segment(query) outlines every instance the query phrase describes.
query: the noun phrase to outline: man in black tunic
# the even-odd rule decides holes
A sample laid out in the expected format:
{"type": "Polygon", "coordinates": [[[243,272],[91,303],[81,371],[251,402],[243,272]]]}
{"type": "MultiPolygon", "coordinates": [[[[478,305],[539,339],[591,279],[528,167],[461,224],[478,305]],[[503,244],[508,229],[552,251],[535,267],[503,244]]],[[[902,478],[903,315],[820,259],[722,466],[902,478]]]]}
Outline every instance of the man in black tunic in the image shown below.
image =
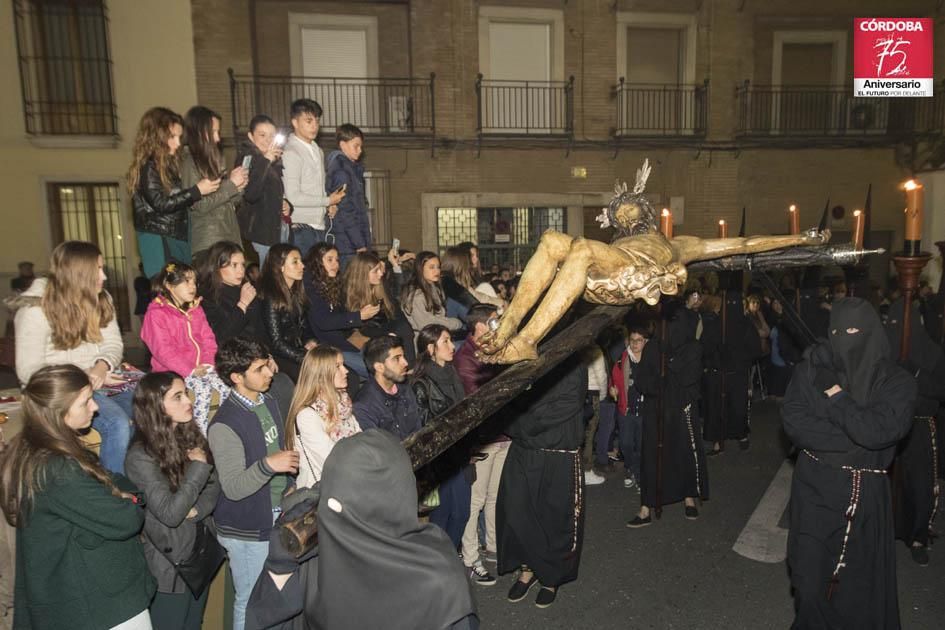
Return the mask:
{"type": "MultiPolygon", "coordinates": [[[[909,548],[915,562],[923,566],[929,564],[928,547],[938,492],[937,470],[936,415],[940,404],[945,401],[945,355],[920,324],[920,310],[913,305],[911,333],[908,358],[900,364],[915,377],[919,391],[912,430],[899,444],[893,472],[893,505],[895,520],[896,538],[904,541],[909,548]]],[[[886,329],[893,357],[898,357],[901,343],[903,312],[903,298],[890,305],[886,329]]]]}
{"type": "Polygon", "coordinates": [[[725,417],[724,436],[719,416],[710,417],[706,430],[706,439],[714,443],[712,454],[718,454],[721,449],[721,440],[736,439],[742,449],[747,449],[749,445],[751,400],[750,391],[752,386],[750,376],[753,363],[763,355],[761,340],[757,330],[746,315],[744,301],[739,293],[730,292],[726,297],[724,334],[725,339],[721,353],[725,392],[725,407],[720,411],[725,417]]]}
{"type": "Polygon", "coordinates": [[[890,359],[889,345],[876,311],[863,299],[847,298],[836,301],[831,311],[828,341],[815,346],[795,369],[782,410],[785,431],[800,451],[796,464],[792,486],[788,558],[797,614],[792,628],[875,629],[889,630],[899,628],[890,486],[886,473],[899,442],[910,430],[917,391],[915,380],[890,359]]]}
{"type": "Polygon", "coordinates": [[[645,346],[636,378],[636,385],[644,395],[641,476],[640,480],[641,504],[638,515],[626,524],[632,529],[652,524],[651,509],[681,501],[685,502],[684,512],[687,519],[698,519],[697,499],[708,499],[708,483],[701,423],[698,411],[702,371],[702,348],[696,336],[700,320],[689,308],[678,308],[670,317],[666,343],[666,378],[660,378],[660,341],[651,341],[645,346]],[[661,463],[658,454],[660,409],[663,414],[662,440],[663,448],[661,463]],[[658,476],[662,484],[657,492],[658,476]]]}
{"type": "Polygon", "coordinates": [[[579,451],[583,437],[583,409],[587,385],[587,369],[579,360],[567,360],[537,381],[506,408],[516,415],[505,431],[512,441],[502,473],[497,499],[496,516],[498,571],[501,575],[521,568],[521,573],[509,592],[508,599],[514,602],[522,600],[536,583],[542,585],[535,602],[541,608],[552,605],[558,587],[577,578],[582,547],[584,518],[583,473],[579,451]]]}

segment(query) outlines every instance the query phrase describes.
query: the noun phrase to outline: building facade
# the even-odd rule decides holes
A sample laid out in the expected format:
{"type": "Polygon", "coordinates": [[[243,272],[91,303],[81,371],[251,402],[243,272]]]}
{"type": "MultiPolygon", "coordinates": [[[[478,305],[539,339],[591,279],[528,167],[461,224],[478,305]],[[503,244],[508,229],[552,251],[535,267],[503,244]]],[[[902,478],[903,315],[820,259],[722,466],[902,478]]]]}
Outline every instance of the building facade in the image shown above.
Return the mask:
{"type": "MultiPolygon", "coordinates": [[[[800,207],[803,228],[817,225],[829,197],[831,228],[843,238],[871,183],[873,245],[891,246],[901,239],[902,182],[914,168],[929,167],[910,152],[942,134],[942,99],[853,99],[852,87],[853,16],[934,16],[936,2],[906,0],[770,1],[736,0],[499,0],[375,1],[193,0],[198,98],[224,115],[224,127],[241,136],[251,115],[264,112],[288,126],[287,105],[300,95],[317,99],[324,108],[322,147],[333,148],[333,126],[348,121],[366,130],[366,166],[373,177],[375,234],[380,243],[398,236],[407,248],[438,248],[463,240],[477,240],[486,260],[515,265],[525,259],[545,226],[606,239],[593,222],[617,181],[630,180],[646,156],[654,167],[647,189],[656,204],[673,208],[676,233],[715,236],[720,218],[735,226],[747,207],[749,233],[785,233],[789,204],[800,207]]],[[[931,189],[926,221],[939,238],[945,237],[945,224],[933,224],[931,189]]],[[[936,69],[941,76],[942,46],[937,47],[936,69]]]]}
{"type": "Polygon", "coordinates": [[[0,269],[3,273],[2,292],[9,291],[9,276],[16,273],[17,261],[34,261],[38,273],[46,270],[51,249],[64,239],[93,240],[103,250],[109,287],[115,298],[124,328],[134,327],[132,279],[137,275],[137,251],[125,181],[139,118],[149,107],[160,104],[182,112],[197,101],[190,3],[185,0],[137,0],[133,2],[93,0],[13,0],[0,15],[0,66],[6,89],[0,92],[0,185],[5,192],[0,233],[0,269]]]}

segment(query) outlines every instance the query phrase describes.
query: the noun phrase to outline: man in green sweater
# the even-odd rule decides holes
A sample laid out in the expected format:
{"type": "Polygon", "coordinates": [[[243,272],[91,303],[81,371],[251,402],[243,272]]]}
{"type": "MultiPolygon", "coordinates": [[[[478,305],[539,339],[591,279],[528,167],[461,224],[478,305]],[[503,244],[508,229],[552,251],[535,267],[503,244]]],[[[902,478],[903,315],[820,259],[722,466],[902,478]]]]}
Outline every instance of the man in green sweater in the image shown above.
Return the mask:
{"type": "Polygon", "coordinates": [[[231,395],[220,407],[209,427],[208,438],[222,490],[214,515],[220,542],[227,550],[236,593],[233,611],[233,630],[243,630],[247,602],[268,554],[268,543],[273,522],[278,516],[282,494],[292,482],[289,476],[298,472],[299,455],[295,450],[284,450],[284,419],[276,401],[267,394],[273,376],[268,349],[259,342],[238,337],[226,341],[218,350],[216,358],[217,373],[232,387],[231,395]]]}

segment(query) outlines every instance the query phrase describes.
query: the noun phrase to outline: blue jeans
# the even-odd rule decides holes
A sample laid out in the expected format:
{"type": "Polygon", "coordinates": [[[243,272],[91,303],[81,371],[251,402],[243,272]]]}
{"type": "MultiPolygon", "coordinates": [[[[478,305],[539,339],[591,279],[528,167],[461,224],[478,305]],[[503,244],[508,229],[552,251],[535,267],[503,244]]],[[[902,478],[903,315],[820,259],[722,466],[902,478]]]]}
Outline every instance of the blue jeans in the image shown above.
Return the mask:
{"type": "Polygon", "coordinates": [[[93,391],[93,398],[100,408],[92,420],[92,427],[101,435],[101,442],[99,458],[104,469],[115,473],[124,474],[124,462],[133,431],[131,423],[134,389],[110,397],[102,390],[93,391]]]}
{"type": "Polygon", "coordinates": [[[219,543],[226,549],[235,591],[235,595],[233,607],[233,630],[243,630],[245,625],[246,608],[253,589],[258,578],[262,574],[269,550],[269,541],[253,541],[243,540],[222,536],[218,536],[219,543]]]}
{"type": "Polygon", "coordinates": [[[303,259],[308,251],[318,243],[325,241],[325,231],[317,229],[307,224],[294,223],[292,226],[292,236],[291,243],[300,250],[303,259]]]}
{"type": "Polygon", "coordinates": [[[442,482],[439,487],[440,505],[430,513],[430,522],[440,526],[448,535],[455,549],[459,549],[462,542],[462,538],[470,515],[471,497],[471,487],[466,478],[464,470],[460,469],[449,478],[442,482]]]}
{"type": "Polygon", "coordinates": [[[370,378],[362,356],[360,352],[354,352],[347,351],[342,352],[344,364],[362,378],[366,379],[370,378]]]}
{"type": "Polygon", "coordinates": [[[256,251],[259,261],[259,265],[261,269],[265,261],[267,255],[271,246],[269,246],[254,242],[252,242],[252,247],[256,251]]]}
{"type": "Polygon", "coordinates": [[[618,428],[620,449],[623,454],[625,471],[635,479],[639,480],[640,476],[642,438],[642,426],[643,420],[641,416],[624,415],[616,412],[616,421],[618,428]]]}
{"type": "Polygon", "coordinates": [[[611,399],[601,399],[599,407],[599,422],[595,442],[595,461],[598,466],[605,467],[609,464],[608,456],[611,440],[615,427],[616,405],[611,399]]]}

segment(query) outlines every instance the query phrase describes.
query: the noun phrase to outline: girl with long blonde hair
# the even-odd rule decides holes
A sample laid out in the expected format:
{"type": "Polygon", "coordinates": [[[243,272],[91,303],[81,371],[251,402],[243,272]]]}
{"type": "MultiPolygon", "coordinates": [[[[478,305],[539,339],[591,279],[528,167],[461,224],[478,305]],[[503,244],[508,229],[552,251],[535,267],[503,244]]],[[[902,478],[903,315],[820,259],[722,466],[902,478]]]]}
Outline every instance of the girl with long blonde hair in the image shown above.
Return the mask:
{"type": "Polygon", "coordinates": [[[71,363],[85,371],[90,381],[99,410],[92,425],[101,435],[101,462],[107,470],[121,473],[131,433],[130,424],[133,389],[117,372],[122,367],[123,343],[111,298],[105,289],[104,262],[99,248],[90,242],[66,241],[53,249],[48,277],[36,279],[30,288],[12,301],[17,310],[15,318],[16,344],[16,371],[20,383],[25,385],[37,370],[50,364],[71,363]]]}
{"type": "Polygon", "coordinates": [[[341,351],[329,346],[319,346],[308,351],[302,364],[297,385],[287,418],[285,430],[285,448],[299,451],[300,461],[297,483],[298,487],[310,487],[319,481],[325,460],[337,441],[362,431],[353,414],[352,402],[346,390],[348,373],[341,351]]]}
{"type": "Polygon", "coordinates": [[[120,478],[113,478],[80,439],[79,432],[88,429],[98,408],[88,374],[75,365],[51,365],[34,372],[23,390],[23,428],[0,457],[0,505],[8,522],[17,528],[16,588],[14,616],[18,627],[87,629],[121,627],[138,629],[151,628],[147,609],[155,589],[138,536],[145,519],[138,497],[117,487],[120,478]]]}
{"type": "Polygon", "coordinates": [[[185,188],[181,181],[181,169],[178,151],[180,147],[184,121],[180,115],[164,107],[153,107],[142,116],[134,143],[133,156],[127,179],[129,190],[133,194],[134,222],[144,274],[149,278],[153,277],[170,258],[190,262],[191,252],[188,241],[189,223],[188,210],[203,197],[216,191],[220,186],[220,177],[202,178],[185,188]]]}

